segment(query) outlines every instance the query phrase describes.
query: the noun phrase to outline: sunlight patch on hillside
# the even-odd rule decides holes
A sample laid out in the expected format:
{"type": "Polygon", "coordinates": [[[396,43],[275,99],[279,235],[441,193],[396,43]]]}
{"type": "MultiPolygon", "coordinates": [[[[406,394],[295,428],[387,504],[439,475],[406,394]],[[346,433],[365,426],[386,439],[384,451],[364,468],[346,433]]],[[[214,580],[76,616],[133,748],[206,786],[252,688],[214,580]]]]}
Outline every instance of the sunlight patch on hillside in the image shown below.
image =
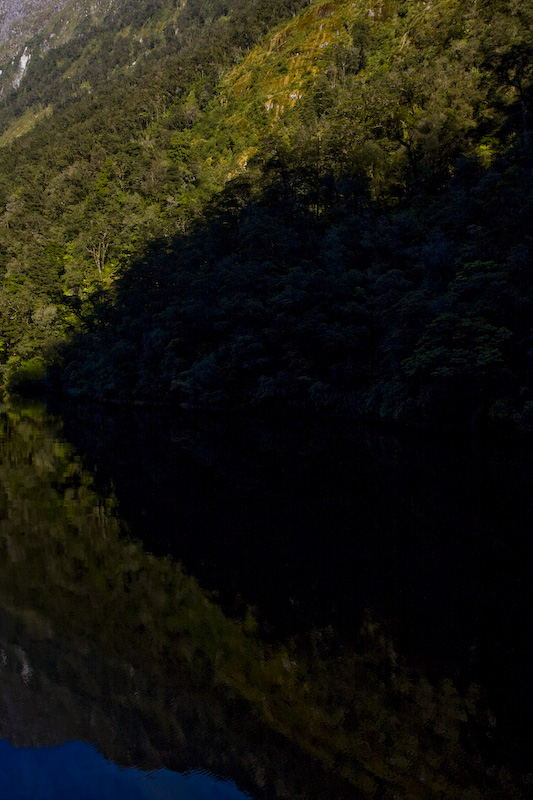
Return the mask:
{"type": "Polygon", "coordinates": [[[5,147],[10,145],[14,140],[30,131],[36,124],[45,118],[51,116],[53,108],[49,105],[45,108],[40,108],[37,110],[30,108],[13,122],[9,127],[0,137],[0,147],[5,147]]]}

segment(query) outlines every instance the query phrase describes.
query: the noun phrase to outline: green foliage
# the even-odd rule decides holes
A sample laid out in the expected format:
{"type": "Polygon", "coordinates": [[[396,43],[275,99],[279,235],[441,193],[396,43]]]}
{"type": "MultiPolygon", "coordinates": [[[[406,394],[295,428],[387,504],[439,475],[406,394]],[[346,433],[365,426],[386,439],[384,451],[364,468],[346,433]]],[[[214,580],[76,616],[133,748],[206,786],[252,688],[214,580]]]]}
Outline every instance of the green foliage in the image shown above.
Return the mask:
{"type": "Polygon", "coordinates": [[[475,376],[477,380],[493,368],[504,363],[502,346],[512,334],[506,328],[496,328],[483,318],[469,316],[463,317],[447,312],[438,316],[429,326],[427,331],[418,344],[413,355],[403,363],[408,375],[426,374],[432,376],[453,377],[459,375],[475,376]]]}
{"type": "Polygon", "coordinates": [[[6,387],[8,392],[22,392],[36,389],[39,385],[43,385],[46,379],[47,373],[46,365],[43,360],[37,358],[33,358],[26,361],[23,361],[10,371],[6,387]]]}
{"type": "Polygon", "coordinates": [[[526,223],[531,205],[530,75],[531,15],[526,3],[389,3],[369,14],[365,4],[291,1],[224,4],[197,0],[178,10],[164,2],[145,6],[135,22],[133,6],[124,5],[104,23],[102,42],[116,53],[108,71],[92,29],[49,54],[57,71],[28,72],[17,95],[3,100],[7,115],[49,106],[49,94],[61,85],[66,93],[48,117],[0,151],[1,240],[0,355],[5,380],[27,360],[64,361],[64,387],[108,399],[156,399],[203,406],[285,404],[397,419],[478,419],[507,416],[516,421],[532,399],[529,334],[531,245],[526,223]],[[91,57],[96,64],[90,90],[80,88],[91,57]],[[141,58],[136,37],[145,41],[141,58]]]}

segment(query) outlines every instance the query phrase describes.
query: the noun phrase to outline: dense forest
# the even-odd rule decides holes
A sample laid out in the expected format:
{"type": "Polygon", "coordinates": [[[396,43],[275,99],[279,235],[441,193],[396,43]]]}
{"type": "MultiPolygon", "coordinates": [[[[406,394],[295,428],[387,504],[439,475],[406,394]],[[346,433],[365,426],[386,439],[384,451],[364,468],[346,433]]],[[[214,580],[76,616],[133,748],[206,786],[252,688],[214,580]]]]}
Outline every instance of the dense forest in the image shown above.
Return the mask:
{"type": "Polygon", "coordinates": [[[154,2],[117,5],[100,24],[32,61],[19,87],[1,98],[5,130],[0,139],[0,358],[5,389],[42,385],[111,402],[162,401],[196,407],[327,409],[360,418],[429,423],[505,424],[528,430],[533,426],[532,123],[533,11],[527,0],[390,0],[374,3],[325,0],[232,1],[190,0],[185,4],[154,2]]]}

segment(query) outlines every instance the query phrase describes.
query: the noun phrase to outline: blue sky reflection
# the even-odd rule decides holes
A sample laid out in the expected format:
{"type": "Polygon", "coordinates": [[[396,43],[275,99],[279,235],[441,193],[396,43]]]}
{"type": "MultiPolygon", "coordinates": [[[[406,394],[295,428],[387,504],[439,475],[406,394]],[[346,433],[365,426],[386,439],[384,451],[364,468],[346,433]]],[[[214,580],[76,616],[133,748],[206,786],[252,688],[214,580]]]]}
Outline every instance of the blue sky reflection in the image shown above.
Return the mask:
{"type": "Polygon", "coordinates": [[[16,748],[5,740],[0,742],[0,787],[3,800],[108,800],[243,800],[250,796],[240,791],[232,782],[221,781],[209,775],[198,773],[184,775],[163,769],[153,773],[147,773],[133,768],[123,769],[101,756],[95,748],[82,742],[70,742],[54,747],[32,748],[16,748]]]}

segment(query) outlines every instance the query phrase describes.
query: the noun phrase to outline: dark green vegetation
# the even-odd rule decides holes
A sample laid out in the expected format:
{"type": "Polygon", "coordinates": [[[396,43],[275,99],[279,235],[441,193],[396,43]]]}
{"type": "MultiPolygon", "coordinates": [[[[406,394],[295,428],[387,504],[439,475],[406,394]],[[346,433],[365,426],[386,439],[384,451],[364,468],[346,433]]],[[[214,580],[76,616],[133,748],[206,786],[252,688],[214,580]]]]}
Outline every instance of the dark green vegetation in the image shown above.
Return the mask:
{"type": "Polygon", "coordinates": [[[104,31],[114,58],[104,62],[93,38],[85,44],[82,36],[47,56],[60,71],[31,69],[6,107],[11,119],[49,107],[59,84],[65,98],[29,132],[0,149],[0,263],[4,275],[0,301],[3,374],[8,389],[46,379],[72,392],[109,400],[160,400],[210,407],[261,406],[323,408],[388,420],[467,422],[506,421],[527,429],[533,424],[531,219],[533,210],[531,113],[533,65],[533,12],[527,0],[392,1],[374,5],[346,2],[189,2],[180,10],[162,3],[145,7],[152,51],[143,44],[142,59],[125,32],[134,12],[126,4],[104,31]]]}
{"type": "Polygon", "coordinates": [[[379,625],[369,619],[347,645],[336,642],[332,628],[319,629],[287,642],[266,642],[251,610],[242,619],[231,619],[171,558],[156,558],[126,536],[114,495],[97,492],[94,477],[63,438],[60,424],[38,406],[2,408],[0,415],[0,611],[2,663],[2,735],[22,746],[52,745],[70,738],[95,742],[102,753],[121,765],[139,764],[145,768],[206,769],[233,777],[257,799],[368,798],[427,800],[524,800],[529,790],[506,771],[488,764],[484,756],[487,734],[495,727],[475,685],[459,690],[449,678],[435,681],[409,668],[379,625]]]}

